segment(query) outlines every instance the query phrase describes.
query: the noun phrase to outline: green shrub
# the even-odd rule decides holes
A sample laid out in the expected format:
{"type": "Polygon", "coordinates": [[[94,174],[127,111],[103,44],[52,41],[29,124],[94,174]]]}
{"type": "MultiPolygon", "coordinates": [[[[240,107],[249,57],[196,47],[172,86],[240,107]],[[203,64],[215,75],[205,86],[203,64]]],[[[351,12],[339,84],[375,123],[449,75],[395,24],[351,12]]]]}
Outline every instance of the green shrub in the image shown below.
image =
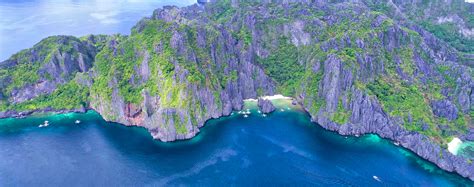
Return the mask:
{"type": "Polygon", "coordinates": [[[55,91],[50,94],[40,96],[29,101],[9,106],[9,109],[20,111],[41,109],[51,107],[58,110],[63,109],[76,109],[85,106],[87,106],[89,94],[89,91],[87,87],[77,84],[74,80],[66,84],[59,86],[55,91]]]}
{"type": "Polygon", "coordinates": [[[278,83],[280,92],[285,95],[293,96],[300,85],[299,84],[304,74],[304,65],[299,64],[298,59],[298,52],[297,47],[290,43],[287,37],[280,38],[278,47],[273,51],[270,54],[267,58],[263,59],[259,59],[259,63],[263,66],[266,73],[278,83]]]}

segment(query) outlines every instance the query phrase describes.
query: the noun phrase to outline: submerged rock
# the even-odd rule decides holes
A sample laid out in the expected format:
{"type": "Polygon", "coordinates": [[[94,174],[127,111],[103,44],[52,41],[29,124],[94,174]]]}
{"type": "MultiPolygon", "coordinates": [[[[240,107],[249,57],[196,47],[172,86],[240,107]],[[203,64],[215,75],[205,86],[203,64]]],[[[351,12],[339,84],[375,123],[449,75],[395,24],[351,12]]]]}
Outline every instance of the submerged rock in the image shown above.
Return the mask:
{"type": "Polygon", "coordinates": [[[270,113],[274,111],[275,109],[275,108],[271,101],[266,99],[259,98],[257,104],[260,109],[263,113],[270,113]]]}

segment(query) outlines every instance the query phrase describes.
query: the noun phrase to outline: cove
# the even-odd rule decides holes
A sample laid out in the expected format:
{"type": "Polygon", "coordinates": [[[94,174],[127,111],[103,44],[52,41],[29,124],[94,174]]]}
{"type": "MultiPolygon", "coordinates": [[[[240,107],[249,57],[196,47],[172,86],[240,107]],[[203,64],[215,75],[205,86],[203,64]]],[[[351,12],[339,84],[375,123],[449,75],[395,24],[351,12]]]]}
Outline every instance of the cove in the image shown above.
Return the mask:
{"type": "Polygon", "coordinates": [[[45,185],[59,185],[76,186],[95,185],[206,185],[219,186],[231,184],[238,186],[259,185],[344,185],[367,186],[379,185],[394,186],[404,185],[423,186],[472,186],[473,182],[452,173],[446,172],[408,151],[374,135],[367,135],[359,137],[345,137],[326,130],[311,122],[309,116],[299,108],[277,105],[276,111],[264,117],[253,107],[250,108],[251,114],[246,117],[235,112],[231,116],[210,120],[196,137],[189,140],[165,143],[154,140],[144,128],[123,126],[119,124],[105,122],[97,113],[90,111],[84,114],[72,113],[45,117],[35,116],[22,119],[0,119],[0,186],[45,185]],[[37,127],[46,120],[50,121],[48,127],[37,127]],[[80,120],[81,124],[75,124],[75,120],[80,120]]]}

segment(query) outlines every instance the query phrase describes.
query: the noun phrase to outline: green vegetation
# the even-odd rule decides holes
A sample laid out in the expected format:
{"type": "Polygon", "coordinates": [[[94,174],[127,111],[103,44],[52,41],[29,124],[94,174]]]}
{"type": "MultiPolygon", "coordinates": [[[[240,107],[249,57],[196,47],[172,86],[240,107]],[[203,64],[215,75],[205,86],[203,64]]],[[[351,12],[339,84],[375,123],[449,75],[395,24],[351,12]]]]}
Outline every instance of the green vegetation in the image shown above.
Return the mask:
{"type": "Polygon", "coordinates": [[[432,24],[432,23],[427,21],[422,23],[422,26],[426,29],[432,33],[437,37],[447,42],[452,46],[460,51],[470,53],[474,53],[474,39],[467,38],[462,35],[458,30],[459,29],[455,24],[451,23],[436,24],[432,24]]]}
{"type": "MultiPolygon", "coordinates": [[[[86,36],[81,38],[49,37],[34,46],[39,58],[32,58],[30,54],[32,49],[24,50],[11,58],[19,63],[11,69],[0,69],[0,110],[33,110],[51,107],[55,109],[72,109],[87,105],[89,95],[96,100],[111,102],[113,93],[123,98],[124,102],[142,106],[144,92],[156,97],[160,109],[175,109],[173,114],[165,117],[168,122],[173,122],[177,133],[184,134],[188,132],[186,126],[189,122],[194,125],[205,120],[207,110],[222,108],[221,91],[230,83],[234,83],[244,74],[236,69],[242,67],[240,63],[249,59],[252,63],[257,53],[256,62],[276,84],[278,93],[289,96],[302,96],[306,107],[313,116],[325,111],[326,101],[319,91],[328,55],[342,60],[341,75],[345,84],[353,80],[355,85],[346,85],[337,91],[340,95],[335,112],[324,116],[339,124],[347,124],[352,116],[348,108],[352,96],[348,90],[359,89],[377,98],[384,110],[392,117],[400,117],[407,130],[420,132],[440,142],[447,141],[454,133],[465,132],[474,117],[474,110],[467,115],[460,112],[457,119],[451,121],[434,116],[430,105],[431,101],[456,97],[453,90],[457,89],[457,77],[453,76],[453,69],[446,65],[436,65],[420,45],[422,39],[417,32],[402,26],[394,26],[394,20],[383,15],[394,13],[391,6],[367,0],[371,5],[378,6],[371,11],[363,12],[359,8],[353,10],[348,2],[340,5],[349,7],[344,9],[329,6],[325,9],[320,9],[301,3],[290,3],[284,6],[277,3],[265,4],[265,16],[256,13],[258,2],[247,0],[241,1],[238,8],[231,6],[231,0],[223,0],[208,6],[205,12],[209,18],[206,23],[198,24],[188,19],[185,24],[168,22],[146,18],[141,21],[133,28],[130,36],[86,36]],[[95,46],[100,52],[95,57],[94,67],[91,72],[93,85],[89,88],[81,85],[74,80],[57,88],[54,92],[19,104],[9,105],[7,101],[9,95],[14,89],[43,80],[53,80],[53,76],[39,71],[43,65],[55,57],[58,52],[71,54],[77,56],[77,46],[81,42],[95,46]],[[414,60],[415,55],[423,59],[429,66],[433,65],[442,76],[426,81],[414,60]],[[193,96],[196,90],[203,89],[212,94],[208,100],[214,103],[210,109],[193,96]],[[295,46],[291,41],[300,37],[310,37],[310,44],[295,46]],[[240,56],[228,45],[235,45],[242,50],[240,56]],[[255,25],[244,23],[245,18],[255,19],[255,25]],[[401,32],[393,37],[389,31],[401,32]],[[441,125],[448,126],[448,130],[442,130],[441,125]],[[392,43],[391,38],[398,39],[392,43]]],[[[474,43],[460,35],[453,24],[433,24],[432,19],[422,25],[435,35],[468,54],[473,51],[474,43]]],[[[104,113],[110,119],[118,119],[117,113],[104,113]]],[[[265,94],[264,88],[256,87],[258,96],[265,94]]],[[[258,71],[253,71],[251,77],[256,80],[258,71]]],[[[325,75],[332,79],[336,76],[325,75]]]]}
{"type": "Polygon", "coordinates": [[[14,89],[22,88],[28,85],[32,85],[42,81],[53,80],[53,76],[46,72],[46,68],[48,63],[54,62],[64,66],[65,60],[61,54],[69,54],[73,58],[77,59],[80,53],[88,53],[87,45],[79,39],[71,36],[52,36],[42,40],[31,48],[23,50],[11,57],[8,61],[17,63],[14,65],[0,70],[0,111],[11,110],[22,111],[44,109],[49,107],[56,110],[67,109],[72,109],[79,108],[86,105],[88,100],[89,89],[88,88],[78,84],[72,78],[77,74],[74,72],[68,72],[68,75],[64,74],[59,75],[62,79],[71,80],[65,84],[59,86],[49,94],[45,94],[24,102],[12,104],[6,101],[14,89]]]}
{"type": "Polygon", "coordinates": [[[258,60],[265,70],[267,74],[277,82],[279,86],[279,92],[285,95],[293,96],[296,90],[299,86],[300,81],[304,74],[304,65],[301,65],[298,61],[298,52],[297,47],[290,43],[288,38],[283,37],[279,40],[279,44],[277,48],[273,51],[270,54],[267,58],[258,60]]]}
{"type": "Polygon", "coordinates": [[[0,75],[0,80],[4,79],[5,80],[10,80],[6,87],[3,87],[5,93],[8,95],[16,88],[20,88],[28,84],[32,84],[37,82],[43,77],[50,78],[50,75],[46,73],[40,74],[39,71],[42,66],[50,61],[54,56],[60,52],[63,53],[68,53],[73,56],[77,56],[77,50],[74,50],[75,46],[79,45],[80,41],[76,37],[62,36],[53,36],[44,39],[37,44],[32,48],[23,50],[16,54],[12,56],[9,60],[17,62],[17,65],[11,68],[3,70],[0,75]],[[35,51],[37,58],[36,58],[31,55],[31,51],[35,51]],[[9,79],[4,78],[9,77],[9,79]]]}
{"type": "Polygon", "coordinates": [[[466,28],[474,28],[474,17],[471,10],[467,4],[467,2],[461,1],[451,1],[449,2],[436,0],[434,1],[420,1],[401,5],[401,3],[396,3],[403,8],[396,8],[384,1],[366,0],[367,3],[371,9],[379,11],[391,17],[400,17],[398,16],[400,10],[410,20],[432,33],[438,38],[446,42],[461,52],[474,53],[474,39],[462,35],[459,31],[461,28],[457,26],[457,24],[452,22],[438,23],[438,18],[448,17],[454,15],[463,20],[466,28]]]}
{"type": "Polygon", "coordinates": [[[375,95],[381,103],[385,111],[386,111],[392,116],[401,116],[404,122],[404,126],[407,130],[419,132],[442,142],[446,142],[450,135],[443,132],[438,128],[437,124],[445,124],[449,126],[451,130],[462,133],[467,130],[467,123],[468,119],[461,113],[459,113],[459,117],[452,122],[442,118],[435,117],[426,97],[416,85],[410,85],[404,81],[392,80],[385,78],[379,78],[365,86],[371,95],[375,95]]]}
{"type": "Polygon", "coordinates": [[[238,33],[237,33],[235,37],[243,41],[244,45],[246,46],[250,46],[252,41],[252,36],[250,32],[247,28],[243,27],[242,27],[238,33]]]}
{"type": "Polygon", "coordinates": [[[456,88],[457,84],[456,83],[456,79],[455,81],[454,77],[450,76],[450,71],[452,71],[449,66],[445,65],[438,65],[437,67],[439,72],[442,74],[445,81],[445,86],[452,88],[456,88]]]}
{"type": "Polygon", "coordinates": [[[96,93],[102,97],[110,100],[112,94],[111,81],[116,80],[119,92],[126,102],[137,104],[143,100],[141,93],[147,87],[152,94],[158,94],[157,82],[161,79],[157,75],[170,76],[174,69],[174,65],[168,61],[168,57],[172,55],[170,51],[169,44],[161,41],[169,41],[170,34],[166,32],[161,32],[157,29],[166,29],[168,25],[161,21],[146,20],[141,23],[145,25],[139,33],[136,29],[132,30],[132,34],[128,39],[120,38],[117,39],[119,43],[116,50],[107,47],[98,54],[96,58],[96,63],[95,70],[99,73],[92,87],[92,93],[96,93]],[[151,77],[147,84],[139,84],[140,77],[136,70],[144,59],[137,54],[147,52],[152,55],[149,60],[150,73],[151,77]],[[164,52],[159,54],[152,52],[158,44],[162,45],[164,52]],[[115,54],[118,50],[120,54],[115,54]]]}
{"type": "Polygon", "coordinates": [[[189,131],[186,128],[185,123],[182,123],[180,117],[175,113],[172,114],[173,123],[175,124],[176,132],[179,134],[185,134],[189,131]]]}
{"type": "MultiPolygon", "coordinates": [[[[157,20],[144,19],[132,30],[132,34],[127,38],[118,38],[116,42],[119,44],[114,47],[106,47],[97,55],[94,69],[97,73],[94,83],[91,89],[91,95],[97,95],[101,98],[111,101],[111,96],[114,89],[118,89],[118,94],[122,97],[126,103],[139,104],[143,102],[143,92],[147,91],[153,96],[159,96],[159,107],[165,109],[188,109],[193,116],[198,116],[203,114],[205,110],[201,107],[194,106],[194,100],[187,89],[187,83],[199,86],[212,86],[219,85],[219,81],[211,71],[206,71],[207,76],[199,70],[206,70],[210,63],[208,59],[210,59],[206,50],[199,47],[196,40],[197,36],[196,28],[189,26],[178,27],[178,31],[186,37],[185,41],[188,48],[194,50],[200,63],[192,62],[188,62],[185,57],[178,54],[171,46],[171,40],[173,33],[168,30],[175,29],[172,24],[157,20]],[[144,61],[147,62],[149,73],[148,79],[143,79],[139,71],[144,61]],[[186,72],[185,80],[181,80],[177,75],[186,72]]],[[[180,119],[178,114],[174,114],[169,120],[172,120],[178,133],[184,134],[188,131],[184,125],[189,122],[180,119]]],[[[229,77],[236,80],[237,72],[232,72],[229,77]]],[[[197,119],[191,119],[192,124],[197,126],[197,119]]],[[[220,102],[220,98],[216,99],[220,102]]]]}
{"type": "Polygon", "coordinates": [[[324,98],[322,98],[318,97],[319,86],[322,79],[323,73],[322,71],[315,73],[310,69],[306,70],[305,75],[303,79],[304,87],[303,85],[302,89],[305,89],[306,93],[310,93],[312,97],[309,97],[309,98],[305,100],[305,106],[309,107],[309,112],[313,115],[319,114],[318,113],[320,109],[320,108],[324,106],[325,104],[324,98]]]}
{"type": "Polygon", "coordinates": [[[211,18],[212,19],[218,23],[223,23],[229,21],[229,20],[236,11],[236,10],[232,8],[231,4],[231,0],[222,0],[218,1],[212,6],[216,12],[215,12],[211,18]]]}
{"type": "Polygon", "coordinates": [[[348,122],[351,115],[350,111],[346,111],[343,106],[342,103],[342,99],[339,99],[338,103],[337,110],[336,112],[332,114],[331,120],[337,123],[338,124],[344,124],[348,122]]]}
{"type": "MultiPolygon", "coordinates": [[[[40,65],[39,63],[23,63],[16,66],[14,67],[16,68],[11,71],[10,70],[10,75],[12,82],[6,89],[6,93],[9,94],[16,88],[20,88],[27,84],[31,84],[37,82],[40,78],[39,74],[37,73],[30,73],[33,72],[38,72],[40,65]]],[[[27,61],[26,59],[23,61],[27,61]]]]}
{"type": "Polygon", "coordinates": [[[381,102],[384,108],[388,111],[390,115],[395,116],[402,116],[406,123],[405,126],[408,130],[422,131],[422,127],[423,123],[428,123],[426,124],[433,125],[433,115],[431,112],[431,108],[425,100],[422,93],[418,89],[415,85],[410,85],[406,84],[408,83],[389,80],[380,79],[376,79],[375,81],[367,85],[367,88],[370,92],[370,94],[375,95],[381,102]]]}
{"type": "Polygon", "coordinates": [[[400,66],[404,73],[409,74],[407,75],[412,76],[416,67],[413,66],[415,66],[413,62],[413,49],[408,47],[396,51],[397,54],[399,54],[401,62],[400,66]]]}
{"type": "Polygon", "coordinates": [[[365,39],[369,42],[373,42],[374,37],[370,34],[379,33],[385,31],[393,25],[393,20],[389,18],[383,20],[381,24],[373,26],[373,22],[381,14],[378,12],[372,12],[369,14],[359,15],[355,12],[351,12],[353,15],[346,17],[342,19],[337,23],[328,26],[323,28],[319,31],[319,28],[306,28],[309,30],[314,30],[321,32],[318,36],[320,41],[326,41],[333,38],[340,39],[345,36],[351,36],[354,38],[365,39]]]}
{"type": "Polygon", "coordinates": [[[89,92],[88,88],[82,85],[76,83],[76,81],[72,81],[64,85],[59,86],[55,91],[50,94],[37,97],[32,100],[13,105],[7,106],[7,109],[21,111],[42,109],[50,107],[53,109],[61,110],[62,109],[76,109],[85,106],[88,101],[89,92]]]}

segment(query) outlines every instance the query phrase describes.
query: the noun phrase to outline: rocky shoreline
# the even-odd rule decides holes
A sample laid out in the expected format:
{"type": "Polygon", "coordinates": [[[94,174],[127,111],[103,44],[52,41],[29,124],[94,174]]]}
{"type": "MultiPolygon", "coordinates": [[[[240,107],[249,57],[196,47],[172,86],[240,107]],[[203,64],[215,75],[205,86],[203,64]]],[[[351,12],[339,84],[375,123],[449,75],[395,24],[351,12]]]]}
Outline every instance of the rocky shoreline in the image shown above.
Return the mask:
{"type": "Polygon", "coordinates": [[[385,139],[391,140],[397,143],[401,146],[413,152],[417,155],[430,162],[433,163],[445,171],[454,172],[473,181],[474,181],[474,165],[469,163],[464,159],[454,155],[432,142],[427,137],[415,132],[410,132],[399,127],[392,127],[374,128],[370,126],[362,127],[357,127],[353,125],[339,125],[334,123],[318,124],[328,130],[334,131],[341,135],[352,135],[357,136],[367,134],[375,134],[385,139]],[[394,131],[384,132],[380,129],[390,129],[394,131]]]}
{"type": "MultiPolygon", "coordinates": [[[[473,112],[474,102],[474,85],[473,70],[461,62],[457,51],[425,30],[387,13],[375,11],[369,2],[315,2],[296,0],[291,3],[286,1],[281,3],[264,2],[260,3],[225,1],[179,8],[168,6],[155,10],[151,16],[143,19],[134,26],[129,36],[91,36],[79,38],[68,36],[54,36],[46,38],[31,48],[20,52],[0,64],[0,86],[0,108],[7,111],[0,112],[0,118],[11,117],[22,117],[37,113],[60,112],[84,112],[89,109],[97,111],[104,120],[131,126],[145,127],[154,138],[164,142],[189,139],[195,136],[207,120],[230,115],[232,111],[241,110],[245,99],[280,93],[295,98],[292,103],[301,105],[310,115],[312,120],[326,129],[335,131],[342,135],[358,135],[373,133],[396,142],[443,169],[474,180],[474,167],[471,160],[453,155],[442,147],[451,137],[459,137],[464,140],[474,140],[473,112]],[[55,108],[78,108],[84,106],[77,110],[55,110],[55,108]],[[26,112],[17,112],[12,110],[31,110],[26,112]]],[[[270,112],[274,109],[267,100],[272,97],[264,97],[256,102],[263,112],[270,112]]]]}
{"type": "Polygon", "coordinates": [[[89,108],[69,109],[57,110],[50,108],[46,108],[44,109],[33,110],[27,111],[18,112],[16,111],[10,111],[0,112],[0,119],[9,118],[23,118],[31,116],[36,114],[41,115],[47,115],[51,113],[54,114],[74,113],[85,113],[89,110],[94,110],[89,108]]]}
{"type": "MultiPolygon", "coordinates": [[[[426,160],[436,165],[443,170],[450,172],[454,172],[473,181],[474,181],[474,165],[468,163],[463,159],[450,153],[450,152],[431,141],[425,136],[415,132],[411,132],[404,129],[397,125],[385,123],[380,126],[371,124],[363,125],[346,124],[342,125],[313,116],[302,104],[295,99],[292,99],[292,103],[300,105],[311,118],[311,120],[315,125],[319,125],[325,129],[336,132],[341,135],[348,136],[359,136],[367,134],[375,134],[385,139],[393,141],[398,145],[407,149],[426,160]]],[[[95,110],[91,108],[80,108],[82,109],[62,110],[56,110],[50,109],[20,112],[6,111],[8,112],[0,112],[0,119],[7,118],[22,118],[30,116],[34,114],[49,113],[53,113],[58,114],[74,112],[80,113],[84,113],[90,110],[95,110]]],[[[265,113],[269,113],[276,109],[269,99],[264,99],[260,98],[256,101],[260,104],[256,105],[265,113]],[[270,112],[269,108],[273,108],[270,112]]],[[[215,118],[210,118],[200,125],[197,131],[184,137],[169,141],[163,141],[168,142],[186,140],[193,138],[199,133],[199,128],[204,127],[208,120],[214,119],[215,118]]],[[[161,139],[154,136],[154,139],[161,141],[161,139]]],[[[228,116],[231,114],[217,117],[218,118],[228,116]]],[[[119,123],[126,126],[131,126],[125,124],[119,123]]],[[[145,128],[144,126],[136,125],[145,128]]]]}
{"type": "MultiPolygon", "coordinates": [[[[303,107],[311,117],[311,121],[319,125],[325,129],[336,132],[341,135],[360,136],[366,134],[376,134],[382,138],[390,140],[399,145],[411,151],[417,155],[430,162],[433,163],[443,170],[450,172],[454,172],[473,181],[474,181],[474,164],[470,163],[462,157],[451,154],[448,150],[433,142],[427,137],[419,133],[406,130],[399,125],[395,124],[388,120],[383,123],[373,124],[375,123],[361,123],[355,124],[349,123],[341,125],[331,121],[324,117],[313,116],[305,107],[303,107]]],[[[386,114],[385,117],[389,117],[386,114]]]]}

